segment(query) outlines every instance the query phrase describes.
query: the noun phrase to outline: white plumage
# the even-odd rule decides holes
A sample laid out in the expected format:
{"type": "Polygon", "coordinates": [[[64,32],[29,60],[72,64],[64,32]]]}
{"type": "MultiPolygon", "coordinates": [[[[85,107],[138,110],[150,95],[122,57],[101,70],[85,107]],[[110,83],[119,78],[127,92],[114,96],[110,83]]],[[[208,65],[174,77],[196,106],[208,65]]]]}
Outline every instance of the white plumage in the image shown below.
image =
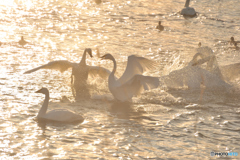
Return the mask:
{"type": "Polygon", "coordinates": [[[84,118],[80,115],[70,110],[64,109],[58,109],[52,110],[48,112],[47,112],[49,100],[49,92],[47,88],[43,88],[35,92],[37,93],[41,93],[45,94],[45,99],[43,104],[41,108],[38,113],[37,118],[39,120],[49,121],[66,122],[80,122],[84,120],[84,118]]]}
{"type": "Polygon", "coordinates": [[[139,95],[142,90],[147,90],[155,88],[157,88],[159,84],[159,79],[156,77],[147,76],[143,76],[142,73],[149,69],[153,68],[153,63],[152,61],[142,57],[138,57],[134,55],[129,56],[128,59],[127,66],[122,76],[118,79],[114,76],[117,67],[116,62],[114,58],[111,54],[107,54],[101,57],[104,59],[109,59],[113,61],[114,65],[114,66],[113,70],[109,76],[108,81],[108,86],[110,91],[114,97],[116,99],[122,102],[128,101],[132,101],[131,100],[134,95],[139,95]]]}

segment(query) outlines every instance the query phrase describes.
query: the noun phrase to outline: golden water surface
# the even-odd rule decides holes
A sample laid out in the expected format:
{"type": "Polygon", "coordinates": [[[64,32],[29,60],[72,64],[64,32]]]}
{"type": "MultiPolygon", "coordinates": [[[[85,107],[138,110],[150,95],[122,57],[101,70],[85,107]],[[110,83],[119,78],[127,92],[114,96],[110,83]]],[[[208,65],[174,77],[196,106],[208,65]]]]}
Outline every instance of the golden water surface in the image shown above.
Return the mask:
{"type": "MultiPolygon", "coordinates": [[[[54,60],[68,60],[72,62],[79,62],[85,48],[93,48],[93,58],[87,57],[87,64],[105,67],[112,71],[112,61],[102,61],[96,57],[96,48],[99,48],[100,54],[111,53],[117,61],[117,76],[122,74],[126,66],[127,56],[134,54],[156,61],[158,65],[155,70],[145,74],[160,77],[187,64],[191,59],[199,42],[203,45],[211,47],[216,55],[220,66],[240,62],[240,51],[229,45],[228,41],[232,35],[236,40],[240,40],[240,4],[238,0],[199,0],[191,1],[190,6],[194,7],[198,14],[196,18],[186,19],[177,13],[184,7],[185,0],[113,0],[102,0],[101,4],[93,0],[0,0],[0,124],[0,159],[159,159],[203,159],[218,158],[209,156],[211,151],[220,152],[240,152],[240,93],[222,94],[218,92],[189,92],[185,90],[168,90],[165,86],[160,86],[156,89],[142,93],[139,97],[134,98],[131,104],[115,104],[107,86],[107,80],[89,77],[92,99],[76,103],[72,97],[70,77],[71,69],[63,73],[52,70],[40,70],[30,74],[22,74],[28,70],[54,60]],[[50,92],[50,102],[49,109],[62,108],[70,109],[82,115],[85,119],[83,123],[77,124],[38,124],[35,118],[41,106],[44,96],[34,92],[42,87],[47,87],[50,92]],[[160,20],[165,28],[162,32],[155,29],[160,20]],[[23,46],[17,44],[22,35],[28,43],[23,46]],[[61,101],[65,95],[71,102],[65,103],[61,101]],[[170,66],[174,60],[178,61],[179,65],[170,66]]],[[[240,86],[240,80],[230,83],[237,88],[240,86]]],[[[239,159],[239,156],[230,158],[239,159]]]]}

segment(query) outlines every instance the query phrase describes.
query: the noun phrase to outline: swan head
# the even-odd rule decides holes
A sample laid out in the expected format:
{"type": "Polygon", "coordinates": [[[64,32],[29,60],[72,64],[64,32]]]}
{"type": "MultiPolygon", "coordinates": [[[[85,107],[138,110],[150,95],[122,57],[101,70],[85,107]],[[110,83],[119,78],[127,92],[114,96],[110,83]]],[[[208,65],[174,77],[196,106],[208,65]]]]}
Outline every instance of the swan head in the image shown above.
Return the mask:
{"type": "Polygon", "coordinates": [[[106,54],[101,57],[103,59],[108,59],[113,60],[115,58],[110,54],[106,54]]]}
{"type": "Polygon", "coordinates": [[[92,49],[91,48],[87,48],[86,47],[85,52],[87,52],[91,58],[93,57],[92,54],[92,49]]]}
{"type": "Polygon", "coordinates": [[[49,93],[48,89],[43,87],[44,88],[42,88],[39,90],[34,93],[38,93],[49,94],[49,93]]]}

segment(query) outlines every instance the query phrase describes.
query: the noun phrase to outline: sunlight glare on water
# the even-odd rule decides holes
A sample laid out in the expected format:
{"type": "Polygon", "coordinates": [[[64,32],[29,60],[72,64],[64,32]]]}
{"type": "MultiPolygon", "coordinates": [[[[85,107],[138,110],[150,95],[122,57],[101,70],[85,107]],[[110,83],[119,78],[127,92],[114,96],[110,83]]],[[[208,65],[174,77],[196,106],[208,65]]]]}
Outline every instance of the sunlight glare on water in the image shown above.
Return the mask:
{"type": "MultiPolygon", "coordinates": [[[[0,0],[0,97],[0,159],[215,159],[219,157],[210,157],[210,152],[236,152],[240,155],[239,139],[240,88],[239,67],[240,55],[239,48],[229,44],[230,37],[234,36],[235,40],[240,41],[239,0],[226,1],[222,0],[205,1],[191,1],[190,6],[195,8],[198,17],[186,19],[179,14],[185,3],[185,0],[171,1],[143,0],[139,1],[73,0],[64,1],[54,0],[0,0]],[[108,80],[90,76],[88,80],[91,98],[76,102],[72,94],[71,83],[71,68],[62,73],[55,70],[41,69],[30,74],[22,74],[26,71],[55,60],[66,60],[79,63],[86,48],[91,48],[93,52],[93,57],[86,55],[86,63],[91,66],[101,66],[112,71],[114,62],[98,58],[98,48],[101,57],[108,52],[116,58],[117,66],[116,76],[120,77],[126,68],[128,56],[134,54],[156,61],[156,69],[145,72],[144,75],[158,77],[161,85],[155,89],[143,92],[140,96],[134,97],[132,103],[116,103],[108,88],[108,80]],[[46,96],[35,92],[43,87],[47,87],[51,95],[48,110],[61,108],[71,110],[83,116],[84,122],[69,124],[52,122],[48,123],[38,121],[36,117],[46,96]],[[223,73],[230,76],[226,84],[219,78],[200,68],[187,65],[197,51],[199,41],[203,45],[211,48],[223,73]],[[164,27],[163,31],[156,30],[159,20],[164,27]],[[224,73],[224,65],[235,63],[237,67],[230,66],[224,73]],[[22,46],[19,42],[22,35],[27,44],[22,46]],[[194,87],[195,82],[199,82],[194,89],[190,90],[189,84],[194,87]]],[[[230,158],[239,159],[239,156],[230,158]]],[[[206,68],[205,63],[202,68],[206,68]]]]}

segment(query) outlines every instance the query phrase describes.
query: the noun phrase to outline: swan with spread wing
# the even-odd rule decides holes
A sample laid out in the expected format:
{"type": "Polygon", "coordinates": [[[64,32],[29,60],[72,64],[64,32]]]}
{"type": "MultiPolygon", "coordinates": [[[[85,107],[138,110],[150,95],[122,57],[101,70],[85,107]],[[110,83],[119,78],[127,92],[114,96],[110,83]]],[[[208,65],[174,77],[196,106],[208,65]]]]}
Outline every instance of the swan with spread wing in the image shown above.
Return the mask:
{"type": "Polygon", "coordinates": [[[77,122],[81,122],[85,119],[82,116],[70,110],[64,109],[55,109],[48,112],[47,112],[49,100],[49,92],[47,88],[43,88],[39,90],[34,93],[41,93],[45,95],[45,99],[43,104],[41,108],[38,113],[37,117],[36,118],[41,121],[41,120],[48,121],[64,122],[66,123],[77,122]]]}
{"type": "Polygon", "coordinates": [[[66,71],[67,69],[72,68],[71,82],[72,86],[72,93],[76,100],[82,98],[90,98],[90,95],[89,90],[87,86],[87,82],[88,76],[89,74],[93,76],[97,75],[104,79],[108,77],[111,72],[109,70],[99,66],[90,66],[86,64],[86,54],[88,53],[91,58],[92,56],[92,51],[90,48],[86,48],[84,51],[82,58],[80,62],[81,63],[73,63],[66,60],[59,60],[50,62],[46,64],[24,72],[24,74],[28,74],[37,71],[41,69],[51,69],[58,70],[62,72],[66,71]]]}
{"type": "Polygon", "coordinates": [[[128,59],[127,66],[122,76],[118,79],[114,76],[117,66],[115,58],[110,54],[106,54],[100,58],[104,59],[108,59],[113,61],[114,67],[108,79],[108,86],[110,91],[114,97],[116,99],[122,102],[129,101],[131,101],[132,97],[138,95],[139,95],[142,90],[147,90],[155,88],[157,88],[159,84],[159,79],[156,77],[146,76],[142,75],[142,73],[154,67],[152,61],[142,57],[138,57],[134,55],[129,56],[128,59]]]}

